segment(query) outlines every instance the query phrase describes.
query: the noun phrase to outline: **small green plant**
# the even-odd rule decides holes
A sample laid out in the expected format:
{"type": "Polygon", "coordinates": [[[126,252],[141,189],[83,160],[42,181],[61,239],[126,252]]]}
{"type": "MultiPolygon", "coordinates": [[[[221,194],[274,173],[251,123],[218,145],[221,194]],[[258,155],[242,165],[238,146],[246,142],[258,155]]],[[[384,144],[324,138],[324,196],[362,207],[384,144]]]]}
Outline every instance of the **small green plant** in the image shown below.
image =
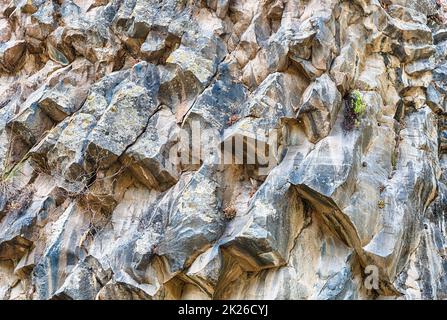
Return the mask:
{"type": "Polygon", "coordinates": [[[352,92],[352,97],[353,111],[359,116],[363,114],[366,110],[366,105],[362,98],[362,97],[359,91],[357,90],[356,90],[352,92]]]}
{"type": "Polygon", "coordinates": [[[366,111],[366,104],[363,100],[361,93],[357,90],[353,90],[345,100],[344,119],[342,126],[344,131],[348,132],[352,130],[360,125],[360,118],[366,111]]]}
{"type": "Polygon", "coordinates": [[[391,157],[391,162],[393,170],[397,169],[396,168],[397,162],[397,156],[396,152],[392,152],[391,157]]]}

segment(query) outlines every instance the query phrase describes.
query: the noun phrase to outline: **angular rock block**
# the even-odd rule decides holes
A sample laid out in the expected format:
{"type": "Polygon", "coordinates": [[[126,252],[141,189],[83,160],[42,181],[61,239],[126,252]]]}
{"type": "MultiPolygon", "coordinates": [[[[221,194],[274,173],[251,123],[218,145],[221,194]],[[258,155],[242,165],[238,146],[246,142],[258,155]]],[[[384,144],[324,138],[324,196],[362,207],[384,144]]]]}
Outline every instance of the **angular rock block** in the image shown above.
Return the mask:
{"type": "Polygon", "coordinates": [[[104,270],[98,260],[91,256],[87,256],[85,259],[77,264],[69,275],[65,280],[63,284],[54,294],[51,298],[51,300],[94,300],[101,289],[109,280],[111,276],[111,273],[104,270]]]}
{"type": "MultiPolygon", "coordinates": [[[[85,237],[88,233],[92,219],[90,214],[77,204],[71,203],[66,209],[59,213],[58,217],[54,221],[50,221],[48,226],[52,230],[43,230],[47,237],[47,242],[37,249],[39,253],[36,258],[35,266],[31,275],[32,280],[35,284],[36,292],[36,296],[40,299],[50,299],[62,286],[73,298],[83,296],[82,289],[75,296],[72,291],[77,285],[70,282],[80,276],[84,277],[84,280],[91,279],[91,271],[95,272],[98,280],[103,278],[103,272],[98,272],[93,259],[89,264],[90,270],[86,270],[81,263],[76,273],[70,277],[71,272],[82,259],[85,254],[83,247],[85,237]]],[[[87,287],[82,287],[86,290],[84,295],[89,294],[92,290],[87,287]]]]}
{"type": "Polygon", "coordinates": [[[282,118],[295,118],[295,110],[300,106],[300,97],[309,82],[298,74],[292,73],[283,73],[276,72],[268,76],[251,95],[241,107],[241,117],[245,117],[249,116],[257,118],[262,118],[266,120],[270,123],[270,128],[276,128],[282,118]]]}
{"type": "Polygon", "coordinates": [[[287,178],[282,172],[284,166],[279,164],[269,175],[266,181],[255,194],[249,205],[247,212],[231,221],[224,234],[217,243],[232,255],[245,271],[257,271],[268,268],[278,267],[286,264],[295,238],[304,226],[304,206],[293,187],[287,182],[287,178]]]}
{"type": "Polygon", "coordinates": [[[167,107],[163,107],[151,117],[145,131],[136,141],[132,146],[128,148],[122,158],[123,164],[131,170],[136,178],[149,188],[164,191],[176,183],[180,175],[175,162],[176,158],[171,159],[172,155],[177,156],[176,147],[179,137],[179,129],[176,124],[175,117],[167,107]]]}
{"type": "Polygon", "coordinates": [[[26,42],[22,40],[12,40],[5,43],[0,43],[0,70],[7,72],[13,72],[21,67],[23,63],[26,51],[26,42]]]}
{"type": "Polygon", "coordinates": [[[130,70],[123,70],[125,71],[115,72],[110,74],[102,78],[98,81],[94,83],[90,89],[89,93],[82,107],[82,112],[94,116],[98,121],[104,113],[110,102],[112,98],[115,88],[125,79],[130,76],[130,70]]]}
{"type": "Polygon", "coordinates": [[[72,114],[79,109],[80,106],[83,101],[75,101],[75,99],[79,97],[76,94],[77,92],[71,88],[73,90],[64,90],[63,85],[59,85],[52,90],[45,93],[39,102],[40,107],[49,117],[55,121],[61,121],[68,116],[72,114]],[[74,95],[71,98],[70,94],[74,95]]]}
{"type": "Polygon", "coordinates": [[[189,266],[195,259],[200,254],[207,250],[219,237],[222,233],[224,228],[224,223],[220,208],[220,200],[218,197],[218,185],[216,179],[213,175],[216,174],[216,167],[204,165],[191,178],[187,180],[185,185],[178,194],[173,193],[170,195],[172,200],[167,213],[169,220],[157,247],[156,253],[167,260],[169,272],[174,274],[189,266]]]}
{"type": "Polygon", "coordinates": [[[433,37],[430,29],[427,25],[420,23],[409,22],[405,22],[401,20],[396,19],[389,17],[384,32],[384,33],[388,35],[389,37],[401,40],[401,41],[411,43],[412,39],[418,41],[421,43],[433,43],[433,37]]]}
{"type": "Polygon", "coordinates": [[[48,168],[48,154],[56,144],[62,132],[67,126],[69,122],[68,119],[65,121],[63,121],[56,126],[51,129],[44,138],[40,140],[40,142],[35,145],[30,149],[29,154],[32,159],[38,164],[39,164],[41,169],[48,168]]]}
{"type": "Polygon", "coordinates": [[[0,234],[0,299],[442,299],[447,297],[445,212],[446,205],[447,127],[446,105],[447,81],[447,0],[262,1],[106,0],[59,1],[29,0],[4,0],[0,2],[0,234]],[[354,90],[360,90],[365,112],[354,112],[347,100],[354,90]],[[203,141],[183,141],[183,133],[193,133],[197,123],[200,131],[209,130],[203,141]],[[225,151],[223,159],[216,159],[217,153],[195,154],[209,147],[225,151]],[[378,284],[371,277],[375,266],[378,284]]]}
{"type": "Polygon", "coordinates": [[[349,45],[342,48],[339,56],[335,58],[333,67],[332,67],[330,72],[334,79],[336,85],[338,89],[343,95],[347,93],[349,89],[349,84],[352,82],[359,70],[358,65],[357,67],[356,62],[359,58],[359,57],[354,48],[353,45],[349,45]]]}
{"type": "Polygon", "coordinates": [[[133,144],[136,140],[144,131],[148,122],[149,118],[154,112],[157,106],[153,100],[149,95],[147,89],[131,82],[125,81],[116,90],[109,105],[88,138],[87,153],[91,162],[98,164],[99,167],[104,168],[109,166],[118,159],[129,146],[133,144]]]}
{"type": "Polygon", "coordinates": [[[33,146],[39,140],[46,130],[48,130],[53,126],[53,122],[51,120],[39,107],[35,102],[32,105],[26,108],[18,115],[11,120],[7,125],[7,130],[14,136],[21,139],[25,143],[29,146],[33,146]]]}
{"type": "Polygon", "coordinates": [[[194,51],[188,48],[181,46],[170,55],[167,60],[167,63],[177,64],[182,68],[184,72],[189,72],[193,74],[204,87],[210,80],[214,74],[215,70],[215,66],[212,60],[209,60],[197,55],[194,51]]]}
{"type": "Polygon", "coordinates": [[[185,273],[186,277],[186,281],[189,281],[197,285],[210,296],[212,297],[221,275],[224,261],[221,253],[218,246],[214,246],[209,249],[196,258],[196,259],[185,273]]]}
{"type": "Polygon", "coordinates": [[[426,59],[430,57],[434,54],[436,50],[434,45],[428,44],[406,44],[398,45],[396,44],[391,46],[395,54],[401,61],[406,62],[411,62],[420,59],[426,59]]]}
{"type": "Polygon", "coordinates": [[[55,206],[55,200],[51,197],[47,197],[32,199],[33,194],[24,194],[24,196],[15,200],[12,206],[21,206],[16,210],[0,221],[0,227],[1,234],[0,239],[0,260],[9,259],[12,257],[19,260],[32,246],[34,241],[38,239],[39,229],[39,225],[47,218],[51,211],[55,206]]]}
{"type": "Polygon", "coordinates": [[[256,165],[260,175],[266,175],[270,169],[274,167],[277,163],[277,133],[274,131],[269,131],[269,119],[263,119],[246,117],[224,131],[221,144],[223,151],[219,153],[220,157],[220,163],[226,165],[233,164],[239,164],[256,165]]]}
{"type": "Polygon", "coordinates": [[[302,97],[301,106],[297,112],[297,119],[302,121],[306,134],[311,142],[315,143],[328,135],[335,122],[337,115],[341,105],[341,96],[335,84],[326,73],[313,82],[305,91],[302,97]]]}
{"type": "MultiPolygon", "coordinates": [[[[78,113],[67,122],[69,123],[64,123],[63,128],[57,138],[57,142],[53,145],[54,141],[48,146],[50,149],[47,154],[48,163],[55,173],[63,177],[69,181],[83,183],[87,181],[93,172],[94,168],[91,164],[86,161],[85,156],[85,150],[88,144],[88,137],[97,123],[96,119],[91,115],[82,113],[78,113]]],[[[51,142],[44,139],[42,143],[51,142]]]]}
{"type": "Polygon", "coordinates": [[[142,290],[136,287],[123,283],[118,282],[111,280],[102,287],[95,298],[97,300],[151,300],[151,296],[146,293],[142,290]]]}
{"type": "Polygon", "coordinates": [[[236,120],[230,120],[231,116],[237,117],[238,108],[247,98],[248,93],[246,89],[242,84],[235,81],[229,73],[228,66],[224,65],[219,69],[219,73],[215,82],[206,89],[199,95],[185,116],[182,124],[188,124],[190,128],[194,120],[200,121],[202,130],[210,128],[216,129],[220,131],[227,126],[236,120]]]}
{"type": "Polygon", "coordinates": [[[87,59],[80,59],[70,65],[67,73],[62,75],[60,81],[52,87],[47,89],[39,100],[38,103],[41,109],[55,122],[59,122],[80,109],[86,98],[90,88],[90,84],[94,82],[95,74],[94,66],[87,59]]]}
{"type": "Polygon", "coordinates": [[[199,81],[192,73],[183,71],[179,66],[168,65],[159,68],[160,74],[160,85],[158,93],[158,99],[162,105],[163,104],[169,107],[176,115],[176,120],[178,123],[182,122],[185,115],[191,107],[195,100],[198,94],[202,92],[203,88],[199,81]]]}
{"type": "Polygon", "coordinates": [[[406,65],[405,68],[406,73],[412,76],[416,75],[433,70],[435,66],[434,60],[429,58],[429,59],[418,60],[406,65]]]}

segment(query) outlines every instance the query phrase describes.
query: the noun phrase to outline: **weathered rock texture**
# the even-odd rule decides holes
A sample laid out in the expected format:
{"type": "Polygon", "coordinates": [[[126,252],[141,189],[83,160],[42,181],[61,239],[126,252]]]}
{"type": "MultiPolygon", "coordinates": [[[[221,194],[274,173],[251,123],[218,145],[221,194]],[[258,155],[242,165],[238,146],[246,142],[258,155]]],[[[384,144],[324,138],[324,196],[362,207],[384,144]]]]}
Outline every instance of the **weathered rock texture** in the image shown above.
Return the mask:
{"type": "Polygon", "coordinates": [[[0,0],[0,299],[447,299],[447,51],[446,2],[429,0],[0,0]],[[217,134],[210,144],[217,148],[234,139],[243,139],[247,154],[253,152],[257,160],[218,164],[214,153],[190,154],[173,163],[169,159],[199,145],[181,142],[183,132],[192,132],[196,124],[217,134]],[[259,145],[265,145],[275,165],[265,170],[259,145]],[[361,112],[354,112],[354,91],[367,108],[361,112]],[[276,129],[275,139],[255,134],[276,129]]]}

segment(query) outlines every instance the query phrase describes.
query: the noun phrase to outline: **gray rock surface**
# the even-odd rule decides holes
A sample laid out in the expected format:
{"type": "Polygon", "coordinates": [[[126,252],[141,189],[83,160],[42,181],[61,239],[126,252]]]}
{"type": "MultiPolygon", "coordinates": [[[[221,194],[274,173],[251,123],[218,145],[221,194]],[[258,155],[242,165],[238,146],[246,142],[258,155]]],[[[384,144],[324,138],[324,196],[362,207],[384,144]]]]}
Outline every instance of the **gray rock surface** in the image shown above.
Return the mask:
{"type": "Polygon", "coordinates": [[[443,0],[395,0],[379,1],[297,0],[235,1],[127,0],[93,1],[62,0],[0,1],[0,299],[447,299],[447,2],[443,0]]]}

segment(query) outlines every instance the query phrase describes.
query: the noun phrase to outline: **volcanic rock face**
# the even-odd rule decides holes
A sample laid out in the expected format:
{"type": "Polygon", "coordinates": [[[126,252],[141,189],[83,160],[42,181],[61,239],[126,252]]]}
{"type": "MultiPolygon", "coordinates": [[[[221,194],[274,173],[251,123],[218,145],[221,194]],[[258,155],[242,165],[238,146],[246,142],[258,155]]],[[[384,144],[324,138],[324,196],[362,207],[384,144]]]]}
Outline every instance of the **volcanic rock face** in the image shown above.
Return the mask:
{"type": "Polygon", "coordinates": [[[0,299],[447,299],[447,4],[442,0],[162,0],[0,0],[0,299]]]}

